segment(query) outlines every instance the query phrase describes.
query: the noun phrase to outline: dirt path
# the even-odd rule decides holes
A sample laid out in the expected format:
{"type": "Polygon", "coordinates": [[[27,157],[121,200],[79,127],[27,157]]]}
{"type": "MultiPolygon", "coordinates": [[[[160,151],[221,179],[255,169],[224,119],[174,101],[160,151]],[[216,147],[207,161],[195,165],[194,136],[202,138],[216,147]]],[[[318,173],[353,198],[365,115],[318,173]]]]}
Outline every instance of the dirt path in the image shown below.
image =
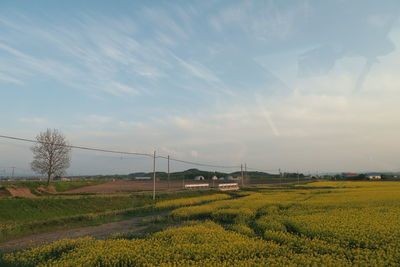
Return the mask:
{"type": "Polygon", "coordinates": [[[0,243],[0,252],[14,251],[42,245],[66,238],[77,238],[87,236],[92,236],[95,238],[100,239],[108,237],[115,233],[125,234],[126,233],[139,232],[148,227],[140,224],[142,224],[144,220],[150,219],[166,215],[167,213],[158,214],[141,217],[136,217],[131,219],[118,222],[109,223],[97,226],[92,226],[82,227],[64,230],[59,230],[51,232],[36,234],[0,243]]]}
{"type": "Polygon", "coordinates": [[[10,196],[17,197],[34,198],[38,197],[37,196],[31,193],[30,189],[28,188],[18,188],[11,186],[10,187],[6,187],[6,190],[12,195],[10,196]]]}

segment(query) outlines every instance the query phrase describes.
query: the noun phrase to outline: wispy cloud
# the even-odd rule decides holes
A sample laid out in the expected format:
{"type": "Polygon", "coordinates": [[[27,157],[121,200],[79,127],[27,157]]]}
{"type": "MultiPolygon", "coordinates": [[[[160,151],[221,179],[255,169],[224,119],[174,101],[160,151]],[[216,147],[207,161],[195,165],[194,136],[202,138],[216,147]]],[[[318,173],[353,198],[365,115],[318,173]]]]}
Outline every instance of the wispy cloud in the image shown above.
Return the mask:
{"type": "MultiPolygon", "coordinates": [[[[68,26],[53,25],[46,28],[25,23],[9,23],[3,24],[19,31],[18,39],[26,37],[37,43],[48,47],[57,51],[57,56],[47,54],[46,58],[40,58],[34,55],[30,55],[4,43],[0,43],[0,49],[4,51],[3,62],[8,66],[2,65],[0,69],[11,71],[16,68],[20,69],[29,74],[35,73],[40,75],[54,78],[64,84],[77,88],[87,90],[105,92],[120,96],[125,94],[134,95],[139,95],[138,84],[135,78],[153,80],[163,75],[159,66],[168,61],[162,58],[159,48],[152,45],[141,45],[133,35],[135,31],[135,23],[130,19],[113,20],[94,18],[86,15],[80,20],[74,21],[68,26]]],[[[27,79],[24,75],[20,75],[19,79],[14,79],[14,81],[27,79]]]]}
{"type": "MultiPolygon", "coordinates": [[[[328,168],[335,162],[336,166],[350,166],[352,159],[359,168],[366,165],[364,160],[374,153],[374,161],[384,159],[393,164],[398,148],[398,109],[400,79],[397,72],[400,56],[396,48],[400,43],[398,25],[393,24],[396,3],[387,6],[380,3],[363,6],[351,2],[333,1],[329,3],[305,1],[293,3],[278,1],[254,2],[248,1],[171,3],[155,5],[146,3],[135,5],[120,11],[119,16],[106,11],[102,14],[84,8],[77,13],[67,13],[65,17],[59,18],[50,10],[46,17],[27,11],[0,12],[0,90],[8,92],[6,104],[20,102],[19,113],[12,114],[17,124],[29,134],[47,125],[64,127],[69,137],[78,143],[122,148],[133,151],[157,151],[189,159],[237,163],[246,158],[261,167],[311,168],[317,165],[328,168]],[[24,92],[20,94],[13,88],[21,88],[24,92]],[[40,101],[51,97],[57,101],[40,101]],[[364,89],[353,93],[355,87],[364,89]],[[88,95],[94,98],[87,102],[88,95]]],[[[3,105],[3,114],[11,113],[8,106],[3,105]]],[[[6,115],[2,122],[8,126],[11,121],[6,115]]]]}
{"type": "Polygon", "coordinates": [[[136,89],[121,83],[116,82],[112,82],[109,87],[104,89],[106,91],[114,95],[118,96],[122,96],[127,94],[132,95],[136,95],[140,94],[139,90],[136,89]]]}
{"type": "Polygon", "coordinates": [[[197,62],[190,62],[186,61],[181,58],[177,57],[179,56],[172,55],[173,58],[177,60],[182,67],[193,76],[198,79],[199,79],[206,84],[209,88],[203,88],[206,90],[210,90],[213,92],[217,91],[225,93],[232,94],[232,91],[216,76],[208,69],[203,65],[197,62]]]}
{"type": "Polygon", "coordinates": [[[12,83],[18,85],[24,85],[25,83],[21,81],[7,75],[0,73],[0,81],[3,81],[7,83],[12,83]]]}
{"type": "Polygon", "coordinates": [[[109,123],[113,121],[113,118],[109,116],[91,115],[84,117],[83,119],[85,122],[93,124],[104,124],[109,123]]]}
{"type": "Polygon", "coordinates": [[[33,124],[42,126],[48,124],[49,124],[49,120],[47,118],[37,117],[23,117],[18,119],[19,122],[24,123],[33,124]]]}

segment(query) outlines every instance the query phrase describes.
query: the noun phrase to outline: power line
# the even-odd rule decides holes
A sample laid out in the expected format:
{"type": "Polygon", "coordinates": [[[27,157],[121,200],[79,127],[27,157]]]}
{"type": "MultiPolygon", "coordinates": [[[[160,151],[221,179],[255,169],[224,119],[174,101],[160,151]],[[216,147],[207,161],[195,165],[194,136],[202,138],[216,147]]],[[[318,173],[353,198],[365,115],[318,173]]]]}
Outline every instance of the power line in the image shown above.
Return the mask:
{"type": "MultiPolygon", "coordinates": [[[[54,145],[63,146],[65,147],[78,149],[85,150],[95,151],[109,153],[120,154],[137,155],[144,156],[153,157],[153,155],[145,153],[119,151],[102,149],[82,146],[67,145],[59,144],[53,144],[54,145]]],[[[28,142],[35,143],[50,144],[52,143],[47,142],[43,142],[35,140],[23,138],[21,138],[9,136],[0,135],[0,138],[10,139],[15,140],[28,142]]]]}
{"type": "MultiPolygon", "coordinates": [[[[120,151],[97,148],[81,146],[70,145],[56,144],[52,144],[71,148],[85,150],[101,152],[117,154],[134,155],[150,157],[154,157],[154,155],[146,153],[132,152],[120,151]]],[[[230,166],[218,165],[208,164],[190,161],[177,159],[175,158],[170,158],[171,162],[172,161],[188,164],[199,166],[217,168],[228,168],[226,169],[235,168],[240,168],[240,166],[230,166]]],[[[35,140],[10,136],[0,135],[0,138],[15,140],[33,143],[35,143],[50,144],[51,143],[45,142],[43,142],[35,140]]],[[[158,158],[168,159],[168,157],[167,156],[163,156],[160,155],[155,157],[158,158]]]]}
{"type": "Polygon", "coordinates": [[[13,169],[25,172],[30,172],[31,170],[25,168],[17,167],[11,166],[13,167],[1,167],[0,165],[0,169],[6,170],[7,169],[13,169]]]}
{"type": "MultiPolygon", "coordinates": [[[[170,160],[173,161],[183,163],[199,166],[209,167],[220,168],[240,168],[240,165],[234,166],[228,166],[218,165],[206,164],[195,162],[183,160],[172,158],[170,156],[170,160]]],[[[157,156],[157,158],[169,159],[165,156],[157,156]]]]}
{"type": "Polygon", "coordinates": [[[257,171],[262,172],[279,172],[279,169],[264,170],[262,169],[252,168],[247,166],[247,170],[257,171]]]}

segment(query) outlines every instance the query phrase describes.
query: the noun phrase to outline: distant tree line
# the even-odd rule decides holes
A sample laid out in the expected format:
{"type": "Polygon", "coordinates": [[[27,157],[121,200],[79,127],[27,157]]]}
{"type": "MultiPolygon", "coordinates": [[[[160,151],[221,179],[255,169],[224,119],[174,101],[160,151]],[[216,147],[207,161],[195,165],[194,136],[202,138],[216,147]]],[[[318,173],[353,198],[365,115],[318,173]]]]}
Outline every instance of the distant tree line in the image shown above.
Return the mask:
{"type": "MultiPolygon", "coordinates": [[[[206,180],[210,180],[215,174],[218,178],[230,176],[235,177],[241,176],[241,172],[239,171],[229,173],[227,172],[209,171],[205,171],[193,168],[184,171],[174,172],[170,172],[170,180],[193,180],[197,176],[203,176],[206,180]]],[[[152,172],[137,172],[124,175],[117,174],[101,175],[75,176],[81,178],[98,180],[107,179],[134,179],[137,177],[150,177],[154,176],[152,172]]],[[[278,178],[281,176],[278,174],[271,174],[264,172],[260,172],[253,171],[247,172],[247,176],[251,179],[259,179],[278,178]]],[[[157,179],[164,180],[168,178],[168,172],[156,172],[157,179]]],[[[297,173],[296,176],[292,176],[288,175],[288,177],[297,177],[297,173]]],[[[304,177],[304,175],[300,173],[300,177],[304,177]]]]}

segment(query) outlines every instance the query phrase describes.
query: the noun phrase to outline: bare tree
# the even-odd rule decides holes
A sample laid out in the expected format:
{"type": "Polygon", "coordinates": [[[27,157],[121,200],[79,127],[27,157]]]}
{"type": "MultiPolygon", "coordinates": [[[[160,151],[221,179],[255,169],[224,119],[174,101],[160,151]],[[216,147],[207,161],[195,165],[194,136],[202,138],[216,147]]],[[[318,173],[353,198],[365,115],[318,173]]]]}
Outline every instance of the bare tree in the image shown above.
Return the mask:
{"type": "Polygon", "coordinates": [[[49,185],[51,178],[58,175],[63,175],[65,171],[70,165],[70,152],[71,150],[68,144],[64,135],[56,129],[52,130],[48,129],[44,132],[39,133],[36,137],[37,142],[31,149],[34,155],[31,165],[32,170],[38,173],[43,174],[47,174],[47,185],[49,185]]]}

